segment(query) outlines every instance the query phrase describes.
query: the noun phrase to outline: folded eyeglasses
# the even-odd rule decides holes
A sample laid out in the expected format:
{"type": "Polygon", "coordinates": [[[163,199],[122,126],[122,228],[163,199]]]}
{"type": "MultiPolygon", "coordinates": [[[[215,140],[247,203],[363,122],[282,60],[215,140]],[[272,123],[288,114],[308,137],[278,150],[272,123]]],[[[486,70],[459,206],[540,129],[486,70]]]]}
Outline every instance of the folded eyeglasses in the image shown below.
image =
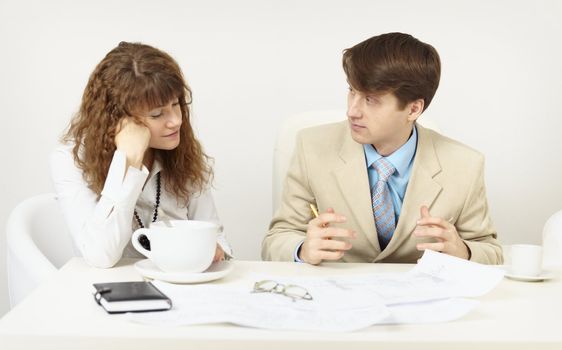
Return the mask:
{"type": "Polygon", "coordinates": [[[291,298],[294,303],[297,300],[313,300],[312,296],[306,289],[302,287],[297,285],[289,284],[285,285],[272,280],[263,280],[261,281],[255,282],[252,293],[271,293],[280,294],[285,296],[291,298]]]}

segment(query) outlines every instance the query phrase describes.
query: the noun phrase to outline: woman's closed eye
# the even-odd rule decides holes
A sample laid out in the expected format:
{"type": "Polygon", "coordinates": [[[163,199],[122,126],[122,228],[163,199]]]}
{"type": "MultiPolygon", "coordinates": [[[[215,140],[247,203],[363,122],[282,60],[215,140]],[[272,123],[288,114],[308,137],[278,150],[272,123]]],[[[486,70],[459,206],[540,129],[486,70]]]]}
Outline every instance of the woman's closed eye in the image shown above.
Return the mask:
{"type": "Polygon", "coordinates": [[[149,112],[149,116],[154,119],[158,118],[158,117],[162,116],[164,111],[163,108],[157,108],[149,112]]]}

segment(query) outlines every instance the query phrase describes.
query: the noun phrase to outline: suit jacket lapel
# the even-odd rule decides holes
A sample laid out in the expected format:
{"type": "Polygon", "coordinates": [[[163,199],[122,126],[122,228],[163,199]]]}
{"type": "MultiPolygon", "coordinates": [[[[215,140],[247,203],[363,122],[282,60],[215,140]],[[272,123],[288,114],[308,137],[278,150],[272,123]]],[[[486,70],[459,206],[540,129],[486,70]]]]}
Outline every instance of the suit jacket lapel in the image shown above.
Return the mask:
{"type": "Polygon", "coordinates": [[[370,194],[370,189],[365,160],[363,146],[355,141],[351,138],[350,131],[346,127],[346,134],[340,150],[339,156],[342,162],[340,167],[337,167],[334,171],[337,183],[350,211],[353,215],[358,225],[361,232],[357,232],[358,235],[364,234],[365,238],[371,245],[376,254],[380,253],[380,248],[375,227],[370,194]]]}
{"type": "Polygon", "coordinates": [[[414,163],[405,195],[399,220],[394,235],[386,248],[377,257],[375,261],[379,261],[387,257],[399,248],[404,241],[409,237],[415,228],[417,219],[420,217],[420,207],[425,204],[429,209],[442,189],[441,185],[434,180],[434,176],[440,172],[441,168],[430,133],[430,131],[416,124],[418,133],[418,141],[414,163]]]}

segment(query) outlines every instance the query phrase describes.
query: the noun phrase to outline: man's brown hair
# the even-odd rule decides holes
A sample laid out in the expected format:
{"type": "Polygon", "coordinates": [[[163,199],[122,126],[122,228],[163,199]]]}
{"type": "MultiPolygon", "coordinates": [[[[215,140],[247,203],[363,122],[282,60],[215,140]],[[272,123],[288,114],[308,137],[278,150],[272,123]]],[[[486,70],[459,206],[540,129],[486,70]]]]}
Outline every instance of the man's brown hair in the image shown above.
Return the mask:
{"type": "Polygon", "coordinates": [[[404,108],[406,104],[421,98],[424,102],[424,110],[428,107],[439,85],[441,65],[439,55],[433,46],[422,42],[408,34],[400,33],[387,33],[370,38],[344,51],[343,56],[343,67],[350,85],[355,89],[362,92],[377,93],[393,93],[398,99],[400,103],[400,108],[404,108]]]}

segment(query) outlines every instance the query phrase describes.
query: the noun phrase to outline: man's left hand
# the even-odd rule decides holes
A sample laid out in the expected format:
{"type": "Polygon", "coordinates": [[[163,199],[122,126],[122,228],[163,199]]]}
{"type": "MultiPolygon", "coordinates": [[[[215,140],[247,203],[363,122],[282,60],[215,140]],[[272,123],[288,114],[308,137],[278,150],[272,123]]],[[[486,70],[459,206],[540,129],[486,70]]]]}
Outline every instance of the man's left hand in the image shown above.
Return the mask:
{"type": "Polygon", "coordinates": [[[427,249],[444,253],[468,260],[470,257],[470,252],[468,247],[461,238],[454,225],[444,219],[430,216],[427,206],[422,206],[420,210],[421,215],[421,219],[418,220],[416,228],[413,233],[417,238],[428,237],[434,238],[437,242],[429,243],[418,243],[415,247],[419,250],[423,250],[427,249]]]}

